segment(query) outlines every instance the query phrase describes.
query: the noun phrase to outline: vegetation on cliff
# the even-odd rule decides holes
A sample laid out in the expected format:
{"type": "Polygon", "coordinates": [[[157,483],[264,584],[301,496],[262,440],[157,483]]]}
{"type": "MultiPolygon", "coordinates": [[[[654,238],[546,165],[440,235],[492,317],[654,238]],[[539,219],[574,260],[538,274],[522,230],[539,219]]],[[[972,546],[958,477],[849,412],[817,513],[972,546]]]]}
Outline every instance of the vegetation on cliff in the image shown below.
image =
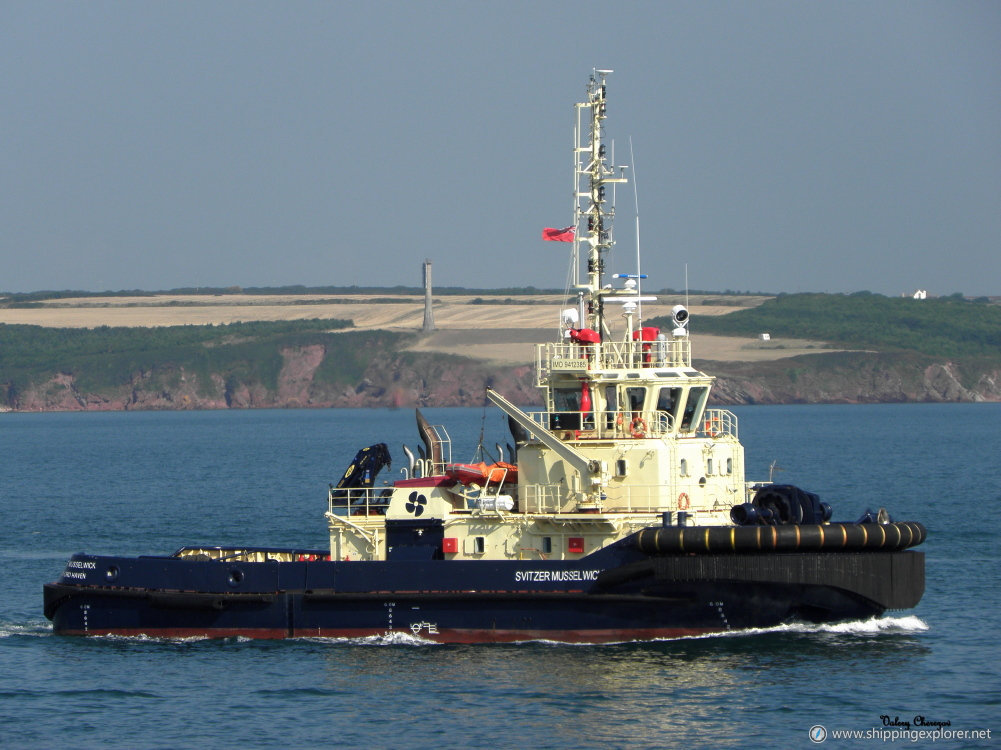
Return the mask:
{"type": "MultiPolygon", "coordinates": [[[[334,331],[350,327],[352,322],[343,320],[307,320],[302,321],[240,323],[218,326],[211,325],[152,328],[101,327],[94,329],[73,329],[0,324],[0,385],[6,385],[8,403],[17,401],[17,393],[59,374],[72,376],[79,391],[100,393],[110,391],[130,383],[136,376],[172,365],[177,373],[181,367],[207,388],[215,373],[231,380],[257,383],[274,390],[282,363],[280,349],[325,342],[338,335],[334,331]]],[[[329,380],[360,378],[359,357],[344,356],[328,375],[329,380]]],[[[364,339],[385,339],[379,333],[361,334],[364,339]]],[[[352,348],[365,349],[369,341],[352,348]]],[[[172,383],[164,382],[162,387],[169,388],[172,383]]]]}
{"type": "Polygon", "coordinates": [[[302,320],[159,328],[132,328],[64,329],[0,324],[0,407],[30,411],[73,410],[344,406],[463,405],[482,404],[485,386],[494,385],[524,404],[536,400],[529,366],[499,372],[484,363],[458,356],[405,351],[405,341],[413,341],[413,335],[381,330],[349,331],[350,321],[302,320]]]}

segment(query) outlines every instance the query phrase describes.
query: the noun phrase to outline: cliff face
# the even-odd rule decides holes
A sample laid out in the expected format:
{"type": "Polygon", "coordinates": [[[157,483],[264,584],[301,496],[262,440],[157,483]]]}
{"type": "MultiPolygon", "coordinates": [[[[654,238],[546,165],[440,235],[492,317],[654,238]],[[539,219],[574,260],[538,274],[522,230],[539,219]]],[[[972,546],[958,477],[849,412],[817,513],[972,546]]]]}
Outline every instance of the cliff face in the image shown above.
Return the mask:
{"type": "Polygon", "coordinates": [[[275,388],[256,381],[245,382],[231,373],[196,374],[182,366],[168,364],[132,374],[128,382],[116,388],[94,392],[80,386],[78,376],[62,373],[8,395],[8,404],[18,411],[131,410],[330,407],[465,406],[482,405],[486,386],[494,387],[522,405],[539,402],[530,365],[499,370],[466,358],[384,352],[375,355],[359,381],[350,383],[329,383],[316,376],[325,359],[339,355],[320,344],[280,349],[282,363],[275,388]]]}
{"type": "Polygon", "coordinates": [[[713,393],[716,403],[725,404],[943,402],[1001,401],[1001,363],[985,361],[939,361],[919,355],[841,352],[796,357],[765,363],[702,363],[701,368],[718,376],[713,393]]]}
{"type": "MultiPolygon", "coordinates": [[[[96,393],[80,387],[77,376],[62,373],[8,395],[7,404],[20,411],[338,407],[474,406],[483,405],[485,387],[492,387],[522,406],[540,404],[532,365],[501,369],[470,359],[429,354],[383,351],[374,354],[357,382],[331,384],[317,374],[327,358],[340,356],[321,344],[280,348],[281,366],[275,385],[269,386],[255,380],[245,382],[233,373],[198,374],[181,366],[168,364],[132,374],[122,386],[96,393]]],[[[918,356],[853,353],[844,352],[803,356],[762,363],[695,363],[698,368],[717,376],[712,402],[723,405],[798,403],[949,402],[1001,401],[1001,364],[937,361],[918,356]]]]}

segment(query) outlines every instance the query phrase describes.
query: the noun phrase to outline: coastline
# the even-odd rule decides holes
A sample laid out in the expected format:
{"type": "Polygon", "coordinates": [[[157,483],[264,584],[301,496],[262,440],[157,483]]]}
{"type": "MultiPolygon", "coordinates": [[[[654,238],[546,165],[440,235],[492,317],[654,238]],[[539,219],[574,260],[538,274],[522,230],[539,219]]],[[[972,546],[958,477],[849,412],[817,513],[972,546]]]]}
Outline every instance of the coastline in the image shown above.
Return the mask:
{"type": "MultiPolygon", "coordinates": [[[[503,390],[520,406],[539,405],[533,374],[533,346],[551,340],[559,303],[558,295],[539,294],[516,298],[445,295],[434,298],[435,332],[420,333],[424,304],[414,295],[385,296],[313,295],[270,298],[250,295],[158,295],[143,298],[99,297],[54,299],[24,307],[0,307],[0,325],[39,325],[46,329],[94,329],[120,326],[137,330],[313,319],[351,322],[352,326],[309,339],[277,339],[256,353],[272,360],[265,378],[244,360],[237,369],[202,364],[195,359],[136,356],[131,364],[112,365],[100,358],[89,364],[70,365],[55,353],[44,366],[13,378],[18,361],[0,361],[0,411],[104,411],[263,408],[347,408],[481,406],[487,386],[503,390]],[[104,368],[101,385],[94,386],[94,368],[104,368]],[[364,359],[345,370],[344,361],[364,359]],[[385,338],[374,343],[364,336],[385,338]]],[[[882,352],[836,349],[821,341],[698,333],[698,320],[756,307],[768,296],[691,295],[693,353],[698,367],[717,374],[714,405],[824,403],[1001,402],[1001,358],[952,358],[909,352],[882,352]]],[[[643,308],[650,319],[669,310],[677,295],[663,294],[657,303],[643,308]]]]}
{"type": "MultiPolygon", "coordinates": [[[[93,392],[81,389],[73,375],[60,374],[39,385],[19,390],[14,405],[8,399],[0,411],[22,412],[308,408],[482,407],[487,386],[505,390],[519,406],[539,406],[531,364],[514,367],[465,358],[400,353],[372,364],[361,379],[353,383],[332,385],[318,382],[314,376],[326,353],[318,346],[282,351],[283,366],[275,389],[258,383],[234,383],[220,373],[212,373],[207,384],[195,374],[167,365],[167,373],[152,371],[136,373],[118,389],[93,392]],[[163,387],[165,379],[178,384],[172,389],[163,387]]],[[[955,362],[915,362],[913,357],[832,351],[764,362],[698,362],[718,372],[712,405],[741,405],[1001,402],[1001,366],[972,375],[955,362]]]]}

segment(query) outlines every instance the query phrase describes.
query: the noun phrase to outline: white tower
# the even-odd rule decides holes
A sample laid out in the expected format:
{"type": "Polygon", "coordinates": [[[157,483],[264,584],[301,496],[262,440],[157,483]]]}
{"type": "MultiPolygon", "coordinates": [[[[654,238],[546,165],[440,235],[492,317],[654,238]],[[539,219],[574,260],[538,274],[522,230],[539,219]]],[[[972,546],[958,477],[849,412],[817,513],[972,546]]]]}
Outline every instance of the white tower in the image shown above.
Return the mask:
{"type": "Polygon", "coordinates": [[[425,303],[423,329],[424,332],[431,332],[435,330],[433,318],[432,298],[431,263],[430,259],[425,259],[423,266],[423,277],[425,296],[425,303]]]}

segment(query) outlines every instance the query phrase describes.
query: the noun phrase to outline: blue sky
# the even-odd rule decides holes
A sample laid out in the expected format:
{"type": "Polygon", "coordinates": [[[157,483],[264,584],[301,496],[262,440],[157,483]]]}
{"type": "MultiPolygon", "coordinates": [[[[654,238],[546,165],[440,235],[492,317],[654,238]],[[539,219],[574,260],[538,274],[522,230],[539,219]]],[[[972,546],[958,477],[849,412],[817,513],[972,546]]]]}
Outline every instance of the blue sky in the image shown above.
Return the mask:
{"type": "MultiPolygon", "coordinates": [[[[683,287],[685,265],[692,288],[761,291],[850,291],[1001,294],[1001,3],[991,2],[290,2],[0,2],[0,291],[166,289],[184,286],[419,285],[421,260],[432,258],[437,285],[561,287],[566,274],[565,244],[541,242],[540,228],[570,223],[572,113],[593,67],[610,68],[607,136],[615,140],[617,162],[626,163],[632,138],[645,269],[653,287],[683,287]]],[[[634,260],[634,208],[631,189],[619,193],[613,271],[630,271],[634,260]]]]}

